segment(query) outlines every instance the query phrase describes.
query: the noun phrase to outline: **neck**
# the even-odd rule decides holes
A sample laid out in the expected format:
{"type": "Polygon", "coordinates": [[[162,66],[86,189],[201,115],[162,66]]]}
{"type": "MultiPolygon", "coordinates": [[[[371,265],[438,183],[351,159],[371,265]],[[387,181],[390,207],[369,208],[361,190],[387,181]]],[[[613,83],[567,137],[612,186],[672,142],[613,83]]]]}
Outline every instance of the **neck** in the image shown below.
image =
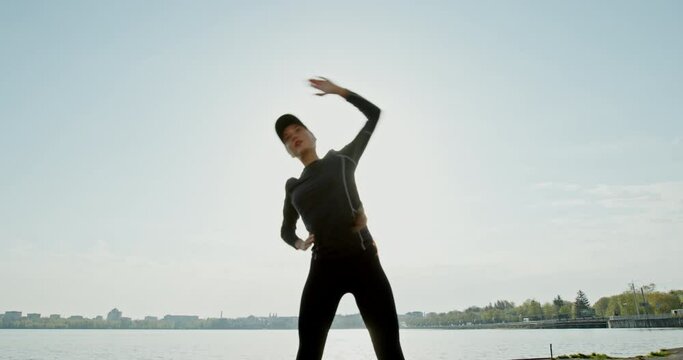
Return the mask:
{"type": "Polygon", "coordinates": [[[307,151],[301,154],[300,158],[298,159],[304,164],[302,165],[306,166],[315,161],[319,159],[319,158],[315,150],[313,149],[314,150],[307,151]]]}

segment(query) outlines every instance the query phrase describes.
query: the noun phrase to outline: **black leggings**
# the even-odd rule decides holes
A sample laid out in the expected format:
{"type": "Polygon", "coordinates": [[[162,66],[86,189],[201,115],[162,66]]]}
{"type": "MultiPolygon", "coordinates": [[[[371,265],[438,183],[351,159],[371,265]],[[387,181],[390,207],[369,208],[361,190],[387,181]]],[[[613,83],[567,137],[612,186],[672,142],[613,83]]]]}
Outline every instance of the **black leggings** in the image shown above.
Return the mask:
{"type": "Polygon", "coordinates": [[[398,320],[392,290],[373,246],[361,255],[343,259],[312,259],[308,277],[302,295],[299,317],[299,348],[296,360],[319,360],[322,356],[327,335],[334,318],[340,300],[345,293],[353,294],[364,322],[370,334],[375,353],[379,360],[404,360],[399,338],[398,320]]]}

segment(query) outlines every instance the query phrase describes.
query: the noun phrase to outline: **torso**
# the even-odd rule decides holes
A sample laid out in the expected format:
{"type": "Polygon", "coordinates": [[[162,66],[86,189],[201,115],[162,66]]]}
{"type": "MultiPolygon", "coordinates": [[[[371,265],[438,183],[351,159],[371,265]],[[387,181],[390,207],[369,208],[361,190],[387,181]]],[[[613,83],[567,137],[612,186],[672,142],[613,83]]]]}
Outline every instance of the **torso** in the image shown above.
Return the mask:
{"type": "Polygon", "coordinates": [[[358,209],[362,206],[355,182],[355,171],[356,165],[352,159],[334,150],[330,150],[324,157],[311,163],[305,167],[299,179],[292,178],[287,181],[287,190],[291,195],[292,203],[304,222],[307,230],[315,235],[314,253],[323,256],[342,256],[364,251],[372,242],[372,238],[367,227],[358,232],[352,230],[358,209]]]}

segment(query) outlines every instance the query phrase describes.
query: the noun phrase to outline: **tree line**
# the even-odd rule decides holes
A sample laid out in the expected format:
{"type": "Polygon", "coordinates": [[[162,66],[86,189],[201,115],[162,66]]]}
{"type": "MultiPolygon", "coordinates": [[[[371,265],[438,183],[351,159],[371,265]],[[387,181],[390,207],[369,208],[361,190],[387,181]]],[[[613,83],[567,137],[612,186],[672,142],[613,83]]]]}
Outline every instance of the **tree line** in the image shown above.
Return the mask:
{"type": "MultiPolygon", "coordinates": [[[[472,306],[462,311],[456,310],[445,313],[435,313],[411,312],[398,316],[403,327],[417,328],[426,327],[446,327],[544,320],[564,320],[616,316],[625,316],[649,314],[655,315],[670,314],[672,310],[683,308],[683,290],[675,290],[667,292],[656,291],[654,283],[636,289],[632,283],[629,289],[619,294],[600,298],[592,306],[583,290],[578,290],[576,296],[571,302],[558,295],[551,301],[542,304],[534,299],[528,299],[519,305],[507,300],[498,300],[482,307],[472,306]]],[[[100,316],[94,319],[89,319],[78,316],[63,318],[56,316],[42,317],[0,318],[0,328],[81,329],[297,329],[298,318],[273,316],[263,317],[250,316],[241,318],[216,318],[200,319],[195,316],[167,316],[162,319],[150,317],[143,320],[134,320],[122,317],[120,311],[113,309],[105,319],[100,316]]],[[[363,328],[364,324],[359,314],[335,316],[332,328],[363,328]]]]}
{"type": "Polygon", "coordinates": [[[586,294],[582,290],[578,290],[575,298],[571,301],[563,299],[559,294],[551,301],[542,304],[534,299],[528,299],[518,305],[511,301],[505,300],[498,300],[483,307],[473,306],[461,311],[455,310],[444,313],[428,313],[414,312],[406,314],[402,319],[407,327],[443,327],[545,320],[556,320],[585,319],[598,317],[625,316],[648,314],[656,315],[669,314],[675,309],[681,309],[683,305],[683,290],[675,290],[667,292],[655,291],[655,284],[649,284],[636,290],[634,286],[617,295],[603,297],[591,305],[586,294]]]}

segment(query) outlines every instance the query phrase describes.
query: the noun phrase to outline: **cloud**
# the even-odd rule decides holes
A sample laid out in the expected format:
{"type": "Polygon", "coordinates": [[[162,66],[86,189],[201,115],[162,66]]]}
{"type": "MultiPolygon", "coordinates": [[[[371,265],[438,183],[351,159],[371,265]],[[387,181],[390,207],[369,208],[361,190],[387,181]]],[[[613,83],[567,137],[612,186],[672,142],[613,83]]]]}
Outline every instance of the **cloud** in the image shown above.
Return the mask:
{"type": "Polygon", "coordinates": [[[553,201],[552,200],[551,205],[555,207],[567,207],[584,206],[589,204],[589,202],[585,199],[567,199],[565,200],[561,200],[553,201]]]}
{"type": "Polygon", "coordinates": [[[683,182],[663,182],[635,185],[612,185],[602,184],[586,186],[572,183],[552,182],[545,182],[534,185],[538,189],[543,191],[552,192],[551,196],[559,199],[551,200],[548,204],[554,207],[566,207],[589,206],[599,210],[606,211],[605,216],[630,214],[639,217],[644,217],[656,222],[683,222],[683,182]]]}
{"type": "Polygon", "coordinates": [[[606,208],[630,208],[642,210],[643,209],[656,209],[665,206],[671,200],[681,199],[680,193],[677,197],[675,186],[672,193],[670,184],[657,183],[659,184],[618,186],[612,185],[599,185],[585,190],[585,193],[590,196],[595,203],[606,208]]]}
{"type": "Polygon", "coordinates": [[[536,188],[542,189],[557,190],[570,192],[580,190],[581,186],[577,184],[572,183],[552,182],[543,182],[535,184],[536,188]]]}

